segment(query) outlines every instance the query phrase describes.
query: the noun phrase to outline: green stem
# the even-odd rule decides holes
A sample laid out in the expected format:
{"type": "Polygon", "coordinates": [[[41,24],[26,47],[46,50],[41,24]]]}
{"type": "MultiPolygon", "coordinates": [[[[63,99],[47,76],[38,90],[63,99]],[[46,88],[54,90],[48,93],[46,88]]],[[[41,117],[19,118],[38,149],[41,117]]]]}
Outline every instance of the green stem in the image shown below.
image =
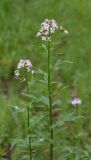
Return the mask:
{"type": "Polygon", "coordinates": [[[49,108],[50,122],[50,135],[51,139],[50,146],[50,160],[53,160],[53,130],[52,126],[53,122],[52,117],[52,102],[51,89],[51,78],[50,71],[51,73],[50,68],[50,40],[48,43],[48,89],[49,103],[49,108]]]}
{"type": "MultiPolygon", "coordinates": [[[[29,105],[27,109],[28,117],[28,136],[29,146],[29,150],[30,160],[32,160],[32,148],[31,144],[30,131],[30,116],[29,105]]],[[[28,81],[27,83],[27,95],[28,93],[28,81]]]]}

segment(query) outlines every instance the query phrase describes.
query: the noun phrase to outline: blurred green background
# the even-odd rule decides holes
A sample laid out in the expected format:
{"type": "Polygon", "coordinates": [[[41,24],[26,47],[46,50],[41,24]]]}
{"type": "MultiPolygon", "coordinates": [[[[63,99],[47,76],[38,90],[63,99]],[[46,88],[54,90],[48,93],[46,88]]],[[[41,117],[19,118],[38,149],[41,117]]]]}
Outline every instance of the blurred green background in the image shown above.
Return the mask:
{"type": "MultiPolygon", "coordinates": [[[[55,19],[58,23],[63,25],[69,31],[69,35],[66,37],[62,37],[59,35],[54,38],[54,42],[58,42],[53,53],[54,60],[60,57],[63,61],[67,61],[69,63],[63,63],[60,70],[57,74],[61,79],[66,89],[61,92],[63,92],[62,97],[68,102],[73,94],[80,97],[82,100],[82,105],[80,111],[86,117],[81,121],[84,140],[82,145],[84,145],[87,149],[87,154],[91,154],[90,147],[91,149],[91,123],[90,125],[91,117],[91,0],[29,0],[0,0],[0,145],[0,156],[6,153],[7,148],[10,144],[10,139],[21,136],[25,130],[22,126],[18,126],[17,121],[10,110],[9,105],[18,105],[23,103],[21,98],[19,98],[19,92],[21,91],[21,87],[18,82],[14,79],[14,71],[16,67],[18,61],[22,58],[29,58],[32,62],[34,67],[37,68],[39,67],[43,69],[46,65],[46,57],[45,50],[41,46],[41,40],[35,37],[40,27],[42,21],[47,18],[51,18],[55,19]]],[[[20,122],[24,121],[24,118],[21,114],[20,122]]]]}

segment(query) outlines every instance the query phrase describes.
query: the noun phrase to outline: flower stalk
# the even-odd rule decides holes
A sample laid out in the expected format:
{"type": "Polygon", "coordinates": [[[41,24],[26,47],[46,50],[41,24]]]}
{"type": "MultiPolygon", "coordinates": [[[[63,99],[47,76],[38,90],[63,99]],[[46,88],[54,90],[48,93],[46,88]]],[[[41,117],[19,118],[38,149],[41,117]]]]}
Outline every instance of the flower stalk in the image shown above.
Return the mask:
{"type": "Polygon", "coordinates": [[[53,142],[54,138],[53,123],[52,110],[52,100],[51,85],[51,74],[50,59],[50,50],[52,38],[52,34],[54,34],[56,30],[60,29],[63,33],[68,34],[68,31],[64,28],[62,27],[64,26],[58,26],[57,22],[53,19],[45,19],[44,22],[41,23],[41,25],[40,29],[37,34],[37,37],[41,37],[42,39],[42,41],[44,41],[46,45],[48,54],[48,89],[49,105],[49,113],[50,121],[49,119],[50,123],[50,160],[53,160],[54,157],[53,152],[54,146],[53,142]]]}
{"type": "Polygon", "coordinates": [[[50,160],[53,160],[53,130],[52,126],[53,122],[52,115],[52,101],[51,88],[51,75],[50,62],[50,41],[48,41],[48,47],[47,45],[48,53],[48,90],[49,104],[49,109],[50,123],[50,140],[51,138],[50,143],[50,160]]]}
{"type": "MultiPolygon", "coordinates": [[[[22,79],[24,83],[25,81],[27,92],[26,90],[27,94],[29,93],[29,89],[28,84],[27,74],[29,74],[32,68],[32,64],[30,60],[28,59],[20,59],[20,60],[17,65],[17,69],[15,71],[15,76],[18,80],[18,77],[21,81],[22,79]]],[[[27,107],[27,125],[28,139],[29,150],[29,154],[30,160],[32,160],[32,147],[31,143],[30,130],[30,113],[29,104],[27,107]]]]}
{"type": "MultiPolygon", "coordinates": [[[[30,115],[29,104],[27,107],[27,113],[28,121],[27,119],[28,125],[28,136],[29,148],[29,152],[30,160],[32,160],[32,147],[31,143],[30,130],[30,115]]],[[[29,93],[28,84],[28,82],[26,82],[27,88],[27,95],[29,93]]]]}

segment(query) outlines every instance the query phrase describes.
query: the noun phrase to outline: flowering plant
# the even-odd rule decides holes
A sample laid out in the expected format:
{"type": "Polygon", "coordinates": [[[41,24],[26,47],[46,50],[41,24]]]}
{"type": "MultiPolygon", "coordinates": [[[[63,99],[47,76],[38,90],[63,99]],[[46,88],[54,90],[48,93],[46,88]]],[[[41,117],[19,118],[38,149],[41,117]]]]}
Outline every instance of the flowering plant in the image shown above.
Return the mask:
{"type": "MultiPolygon", "coordinates": [[[[67,113],[65,116],[61,115],[59,117],[59,113],[61,113],[61,107],[58,108],[56,106],[61,105],[61,100],[59,100],[55,101],[53,95],[54,95],[54,91],[52,89],[52,85],[55,84],[52,80],[51,63],[51,48],[52,34],[54,34],[58,29],[65,34],[68,34],[68,31],[62,26],[58,26],[57,22],[53,19],[49,20],[50,19],[45,19],[43,23],[41,23],[41,25],[40,29],[37,34],[37,37],[41,37],[45,44],[47,52],[47,73],[46,73],[40,69],[40,70],[36,70],[36,74],[39,71],[39,73],[43,74],[45,78],[45,81],[41,80],[40,82],[46,82],[45,84],[47,84],[47,95],[46,97],[42,95],[41,97],[40,92],[40,88],[38,89],[37,94],[40,97],[34,96],[36,95],[31,96],[29,95],[33,101],[27,105],[27,120],[28,128],[27,126],[28,142],[29,156],[30,160],[33,160],[33,151],[32,153],[33,139],[30,137],[36,137],[36,141],[34,150],[37,154],[37,149],[39,152],[39,144],[42,144],[46,146],[46,144],[48,144],[47,151],[44,153],[49,153],[49,157],[47,157],[51,160],[54,160],[56,149],[55,142],[57,139],[56,135],[58,136],[57,130],[59,130],[60,133],[61,127],[66,122],[75,120],[77,117],[76,118],[72,111],[72,113],[67,113]],[[36,123],[37,123],[36,128],[37,128],[34,135],[32,136],[30,131],[31,129],[31,125],[29,121],[34,118],[32,116],[30,120],[30,113],[33,111],[30,112],[30,108],[29,106],[30,104],[34,105],[34,109],[37,108],[37,111],[39,114],[35,112],[34,113],[35,117],[37,117],[33,120],[33,124],[36,123]],[[37,103],[43,103],[42,109],[39,110],[39,108],[35,107],[39,104],[37,103]],[[42,126],[42,131],[40,131],[40,126],[42,126]],[[48,107],[43,107],[46,105],[48,107]],[[45,133],[46,131],[47,133],[47,134],[45,133]],[[58,109],[58,113],[57,110],[57,109],[58,109]],[[39,143],[36,142],[38,141],[39,143]],[[56,127],[56,131],[55,129],[56,127]]],[[[17,78],[21,78],[26,82],[27,96],[29,93],[29,88],[27,75],[30,75],[30,72],[32,72],[32,64],[30,60],[26,59],[21,59],[17,65],[17,68],[15,72],[15,77],[17,78]]],[[[72,99],[71,104],[74,106],[81,104],[81,99],[79,98],[74,98],[76,99],[72,99]]],[[[45,156],[41,155],[42,159],[45,159],[45,156]]],[[[34,82],[35,90],[37,90],[36,85],[34,82]]],[[[79,115],[78,119],[80,117],[79,115]]],[[[37,79],[36,82],[37,84],[37,79]]],[[[43,86],[44,87],[44,83],[43,86]]]]}
{"type": "Polygon", "coordinates": [[[47,65],[48,63],[47,69],[47,73],[48,77],[47,81],[48,87],[48,93],[49,105],[48,103],[49,109],[49,116],[50,132],[50,160],[53,160],[54,158],[54,138],[55,140],[54,136],[53,121],[53,115],[52,117],[53,111],[53,105],[52,107],[53,103],[52,105],[53,100],[52,97],[51,82],[51,59],[50,55],[51,51],[51,39],[52,41],[51,37],[53,33],[54,34],[56,30],[60,29],[62,31],[66,34],[68,34],[68,31],[64,28],[62,26],[58,26],[57,22],[53,19],[49,20],[50,19],[45,19],[43,23],[41,23],[41,27],[37,34],[37,38],[39,36],[41,36],[43,41],[45,41],[46,46],[48,55],[47,60],[47,65]]]}
{"type": "MultiPolygon", "coordinates": [[[[27,73],[29,74],[30,71],[32,71],[32,64],[30,60],[28,59],[24,60],[26,59],[22,59],[18,62],[17,66],[17,70],[15,70],[15,77],[17,78],[21,77],[21,81],[23,79],[26,83],[27,95],[29,92],[29,88],[28,84],[27,73]]],[[[32,150],[31,146],[32,148],[31,144],[30,129],[30,109],[28,104],[27,109],[27,116],[28,122],[27,120],[28,126],[27,130],[28,134],[28,141],[29,143],[28,142],[29,150],[30,160],[32,160],[32,150]]]]}

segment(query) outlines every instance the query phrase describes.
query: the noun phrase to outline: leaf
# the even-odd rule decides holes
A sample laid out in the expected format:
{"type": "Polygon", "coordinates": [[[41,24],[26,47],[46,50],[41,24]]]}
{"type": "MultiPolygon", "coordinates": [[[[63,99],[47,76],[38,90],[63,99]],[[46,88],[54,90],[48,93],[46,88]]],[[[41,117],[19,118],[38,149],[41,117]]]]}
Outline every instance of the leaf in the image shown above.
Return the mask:
{"type": "MultiPolygon", "coordinates": [[[[22,95],[32,100],[31,101],[33,101],[33,102],[35,101],[36,102],[38,101],[38,98],[35,96],[31,94],[27,94],[27,93],[21,93],[22,95]]],[[[32,103],[32,102],[31,103],[32,103]]]]}
{"type": "Polygon", "coordinates": [[[10,108],[16,111],[17,112],[24,112],[26,110],[23,108],[21,108],[17,106],[11,105],[8,106],[12,107],[10,108]]]}
{"type": "Polygon", "coordinates": [[[42,46],[46,51],[47,52],[48,51],[46,45],[44,44],[42,44],[42,46]]]}
{"type": "Polygon", "coordinates": [[[73,111],[72,113],[66,114],[63,119],[65,121],[73,121],[80,118],[83,118],[85,116],[75,116],[73,111]]]}
{"type": "Polygon", "coordinates": [[[72,113],[66,114],[66,115],[61,117],[59,121],[57,121],[57,123],[52,125],[52,128],[55,129],[56,127],[60,127],[64,125],[66,123],[64,122],[74,121],[80,118],[83,118],[83,116],[74,116],[73,111],[72,113]]]}
{"type": "Polygon", "coordinates": [[[62,100],[61,102],[61,100],[57,100],[53,102],[52,105],[53,106],[57,105],[57,106],[61,105],[62,100]]]}
{"type": "Polygon", "coordinates": [[[48,106],[49,105],[49,101],[48,97],[44,96],[41,96],[39,100],[40,102],[44,102],[42,103],[48,106]]]}
{"type": "Polygon", "coordinates": [[[68,60],[61,61],[63,60],[57,60],[57,61],[54,67],[54,70],[59,70],[61,65],[65,63],[71,64],[75,62],[73,62],[68,60]]]}
{"type": "Polygon", "coordinates": [[[36,73],[42,74],[43,75],[45,73],[42,69],[38,68],[37,67],[36,73]]]}
{"type": "Polygon", "coordinates": [[[38,81],[46,84],[49,83],[45,80],[40,80],[38,81]]]}
{"type": "Polygon", "coordinates": [[[12,142],[11,148],[15,146],[16,145],[20,146],[21,147],[27,147],[28,143],[28,138],[24,139],[12,139],[11,138],[12,142]]]}

